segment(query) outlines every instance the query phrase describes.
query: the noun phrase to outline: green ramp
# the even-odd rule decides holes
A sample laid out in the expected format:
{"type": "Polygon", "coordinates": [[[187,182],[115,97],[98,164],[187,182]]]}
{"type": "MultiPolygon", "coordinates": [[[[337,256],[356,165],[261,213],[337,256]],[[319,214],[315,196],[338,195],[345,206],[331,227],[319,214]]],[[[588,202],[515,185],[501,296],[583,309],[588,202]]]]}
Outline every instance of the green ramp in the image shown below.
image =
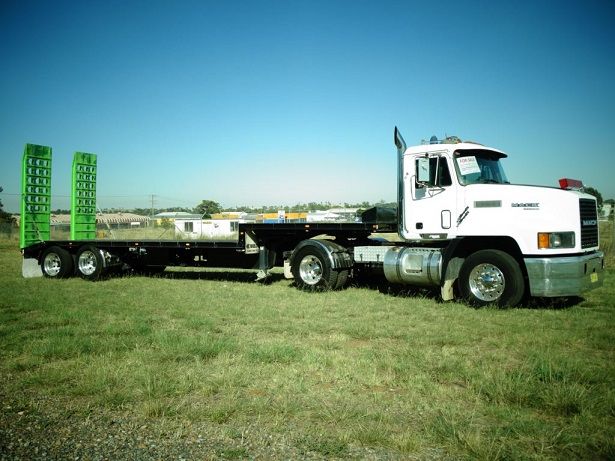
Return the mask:
{"type": "Polygon", "coordinates": [[[52,151],[51,147],[26,143],[22,163],[21,223],[20,228],[20,248],[24,248],[38,242],[50,239],[51,179],[51,171],[52,151]]]}
{"type": "Polygon", "coordinates": [[[95,239],[96,235],[96,191],[97,161],[96,154],[79,152],[75,152],[73,160],[72,169],[71,208],[71,215],[70,238],[73,240],[88,240],[95,239]]]}

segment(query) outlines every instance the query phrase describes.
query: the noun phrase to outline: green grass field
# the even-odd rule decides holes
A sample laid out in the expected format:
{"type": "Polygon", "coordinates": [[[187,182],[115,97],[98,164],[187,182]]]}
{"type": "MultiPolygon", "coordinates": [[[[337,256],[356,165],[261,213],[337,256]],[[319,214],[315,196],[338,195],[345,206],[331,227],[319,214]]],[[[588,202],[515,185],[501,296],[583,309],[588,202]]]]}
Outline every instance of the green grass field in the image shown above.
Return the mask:
{"type": "Polygon", "coordinates": [[[47,423],[40,425],[49,457],[64,457],[63,453],[96,459],[88,450],[118,421],[134,430],[135,439],[144,429],[169,444],[187,445],[207,437],[196,459],[282,458],[435,459],[615,459],[615,274],[611,261],[604,286],[572,306],[565,303],[536,303],[516,310],[474,309],[458,303],[441,303],[432,293],[389,293],[356,285],[340,292],[312,294],[300,292],[279,275],[267,286],[252,283],[253,273],[216,271],[168,272],[161,277],[125,277],[94,283],[77,280],[21,279],[21,259],[15,240],[0,240],[0,393],[1,400],[0,453],[12,460],[19,431],[30,434],[39,426],[20,425],[18,420],[32,414],[47,423]],[[76,443],[74,428],[80,425],[92,428],[92,441],[79,441],[79,449],[64,451],[59,447],[76,443]]]}

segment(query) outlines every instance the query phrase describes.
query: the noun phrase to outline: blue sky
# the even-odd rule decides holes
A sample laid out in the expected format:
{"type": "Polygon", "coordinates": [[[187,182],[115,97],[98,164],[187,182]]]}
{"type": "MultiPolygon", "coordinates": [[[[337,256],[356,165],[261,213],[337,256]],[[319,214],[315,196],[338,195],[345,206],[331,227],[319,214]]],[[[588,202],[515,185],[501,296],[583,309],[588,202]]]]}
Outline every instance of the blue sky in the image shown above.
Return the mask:
{"type": "Polygon", "coordinates": [[[611,1],[494,2],[330,1],[43,1],[3,0],[0,4],[0,182],[5,191],[0,196],[7,211],[18,211],[21,159],[25,142],[53,146],[52,208],[68,208],[73,151],[98,153],[98,206],[103,207],[149,207],[153,193],[156,207],[194,206],[204,199],[216,200],[228,209],[238,205],[292,204],[312,201],[349,202],[395,200],[395,151],[392,140],[393,126],[398,125],[410,145],[434,135],[455,135],[505,150],[510,154],[504,166],[511,182],[555,186],[560,177],[577,178],[598,189],[605,198],[615,198],[615,151],[612,140],[615,129],[615,4],[611,1]]]}

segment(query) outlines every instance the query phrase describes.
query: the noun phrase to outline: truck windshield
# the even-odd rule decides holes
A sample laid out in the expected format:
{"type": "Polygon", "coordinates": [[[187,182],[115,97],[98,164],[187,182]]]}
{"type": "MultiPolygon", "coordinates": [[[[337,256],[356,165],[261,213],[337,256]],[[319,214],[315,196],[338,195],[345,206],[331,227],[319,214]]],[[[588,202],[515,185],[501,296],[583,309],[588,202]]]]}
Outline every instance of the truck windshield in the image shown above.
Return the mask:
{"type": "Polygon", "coordinates": [[[498,152],[483,150],[464,150],[455,152],[455,166],[459,180],[462,185],[491,183],[496,184],[509,184],[501,163],[499,160],[507,155],[498,152]]]}

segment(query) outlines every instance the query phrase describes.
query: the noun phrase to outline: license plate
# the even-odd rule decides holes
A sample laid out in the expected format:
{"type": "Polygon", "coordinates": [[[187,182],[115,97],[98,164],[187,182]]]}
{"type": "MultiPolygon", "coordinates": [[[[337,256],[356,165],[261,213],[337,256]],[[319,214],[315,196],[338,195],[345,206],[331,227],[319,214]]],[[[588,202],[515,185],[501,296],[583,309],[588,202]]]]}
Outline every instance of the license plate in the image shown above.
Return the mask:
{"type": "Polygon", "coordinates": [[[595,272],[594,272],[590,274],[590,280],[593,284],[594,283],[598,282],[598,274],[595,272]]]}

